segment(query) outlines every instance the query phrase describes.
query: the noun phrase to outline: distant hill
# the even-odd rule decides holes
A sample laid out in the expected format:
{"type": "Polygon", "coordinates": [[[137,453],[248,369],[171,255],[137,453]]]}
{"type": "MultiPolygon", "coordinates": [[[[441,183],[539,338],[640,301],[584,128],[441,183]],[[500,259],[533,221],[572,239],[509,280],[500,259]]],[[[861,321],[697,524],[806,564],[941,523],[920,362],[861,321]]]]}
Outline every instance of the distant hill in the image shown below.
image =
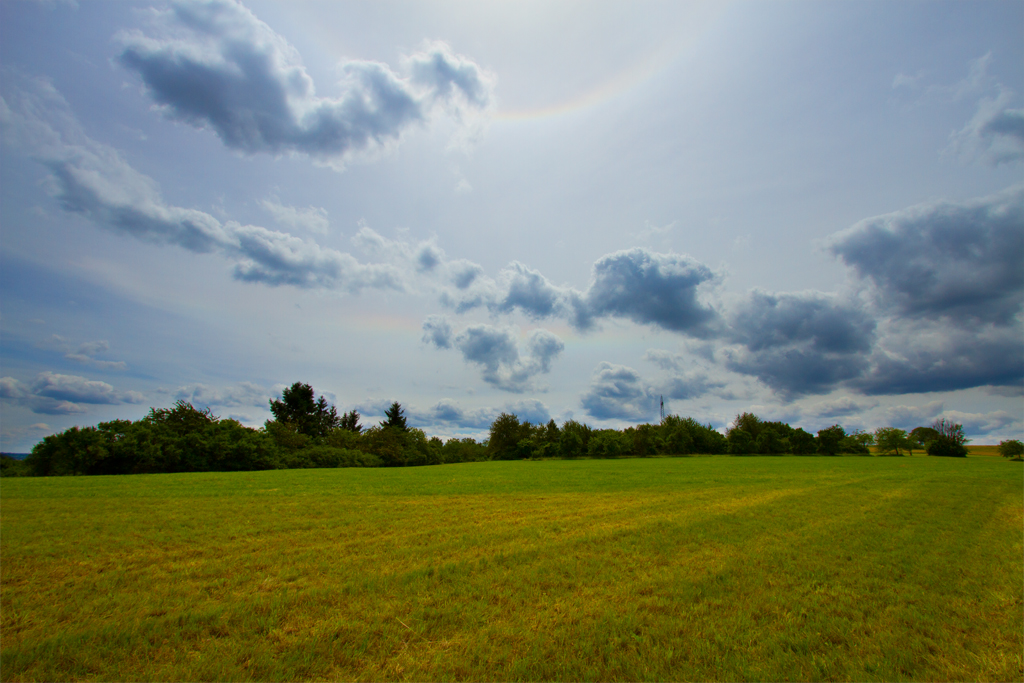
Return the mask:
{"type": "Polygon", "coordinates": [[[0,454],[0,456],[7,456],[13,458],[17,460],[23,460],[29,456],[29,453],[12,453],[4,452],[0,454]]]}

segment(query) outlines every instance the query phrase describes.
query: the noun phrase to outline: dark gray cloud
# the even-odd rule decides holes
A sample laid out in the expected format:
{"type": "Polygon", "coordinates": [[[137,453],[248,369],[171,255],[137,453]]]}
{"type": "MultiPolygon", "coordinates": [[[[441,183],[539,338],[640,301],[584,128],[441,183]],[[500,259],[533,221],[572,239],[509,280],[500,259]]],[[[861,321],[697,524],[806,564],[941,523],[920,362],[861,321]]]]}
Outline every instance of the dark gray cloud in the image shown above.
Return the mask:
{"type": "Polygon", "coordinates": [[[918,206],[861,222],[833,238],[830,249],[852,269],[871,296],[884,332],[869,357],[869,366],[862,374],[849,380],[849,386],[870,395],[950,391],[981,386],[1014,387],[1024,382],[1024,338],[1021,333],[1024,304],[1024,186],[1018,185],[993,195],[961,203],[942,202],[918,206]]]}
{"type": "Polygon", "coordinates": [[[503,289],[504,293],[500,300],[490,308],[498,312],[506,313],[519,309],[531,317],[538,319],[550,317],[558,311],[563,291],[555,287],[540,273],[517,262],[513,262],[502,271],[503,289]]]}
{"type": "Polygon", "coordinates": [[[108,405],[128,403],[137,404],[144,400],[143,395],[133,391],[120,391],[105,382],[90,380],[81,376],[57,374],[49,371],[38,374],[32,382],[26,383],[11,377],[0,378],[0,398],[22,405],[37,414],[66,415],[87,412],[87,405],[103,404],[108,405]]]}
{"type": "Polygon", "coordinates": [[[712,391],[721,394],[718,390],[722,389],[727,385],[723,382],[712,380],[707,374],[699,372],[692,372],[668,377],[662,384],[656,385],[660,393],[669,399],[686,400],[698,398],[712,391]]]}
{"type": "Polygon", "coordinates": [[[855,303],[841,301],[832,296],[819,293],[777,294],[755,290],[730,314],[729,340],[743,345],[754,352],[801,343],[818,352],[844,354],[869,351],[874,337],[875,321],[855,303]]]}
{"type": "MultiPolygon", "coordinates": [[[[528,420],[535,424],[544,424],[551,419],[550,412],[544,403],[536,399],[526,399],[505,404],[503,408],[482,407],[467,411],[454,400],[445,397],[428,409],[419,409],[414,406],[403,405],[409,425],[423,429],[429,433],[433,431],[449,432],[453,429],[487,431],[496,418],[503,412],[514,413],[522,420],[528,420]]],[[[390,405],[390,401],[367,402],[363,407],[382,412],[366,412],[367,415],[382,415],[384,409],[390,405]]]]}
{"type": "Polygon", "coordinates": [[[564,343],[555,335],[543,329],[534,330],[527,337],[521,348],[515,330],[482,324],[471,325],[455,336],[448,320],[442,316],[427,317],[423,324],[423,341],[443,349],[455,347],[461,352],[464,360],[481,367],[483,380],[498,388],[515,393],[520,393],[533,387],[533,379],[538,375],[550,372],[552,361],[559,356],[564,349],[564,343]]]}
{"type": "Polygon", "coordinates": [[[443,399],[430,408],[423,411],[410,406],[405,406],[408,423],[412,426],[426,430],[437,429],[444,431],[451,428],[462,429],[487,430],[500,412],[490,408],[483,408],[467,411],[451,399],[443,399]]]}
{"type": "Polygon", "coordinates": [[[534,319],[562,318],[578,329],[589,330],[601,318],[615,317],[701,338],[713,338],[720,322],[719,312],[700,299],[701,288],[719,279],[711,269],[682,254],[662,254],[637,248],[607,255],[598,260],[592,268],[592,280],[586,292],[553,284],[543,274],[515,261],[501,271],[496,279],[485,277],[478,265],[460,262],[461,278],[455,281],[457,289],[442,292],[441,302],[460,313],[483,306],[495,315],[519,311],[534,319]]]}
{"type": "Polygon", "coordinates": [[[1024,307],[1024,186],[1016,186],[994,195],[959,204],[944,202],[918,206],[862,221],[832,238],[830,249],[863,280],[871,285],[882,311],[905,317],[947,320],[957,324],[995,323],[1009,325],[1024,307]]]}
{"type": "Polygon", "coordinates": [[[594,419],[617,419],[639,421],[651,420],[658,413],[658,397],[634,369],[602,361],[595,370],[589,389],[581,398],[581,403],[585,411],[594,419]]]}
{"type": "Polygon", "coordinates": [[[698,287],[714,280],[716,276],[709,268],[684,255],[651,253],[641,247],[601,257],[593,266],[593,280],[582,301],[576,304],[576,325],[586,328],[594,318],[605,316],[622,317],[640,324],[647,324],[697,337],[711,336],[713,326],[718,318],[718,312],[698,299],[698,287]]]}
{"type": "Polygon", "coordinates": [[[1003,135],[1014,138],[1024,144],[1024,110],[1005,109],[997,113],[986,122],[983,128],[985,132],[997,135],[1003,135]]]}
{"type": "Polygon", "coordinates": [[[422,326],[424,333],[422,339],[423,342],[432,344],[441,349],[448,349],[452,346],[453,331],[450,323],[444,316],[432,315],[425,320],[422,326]]]}
{"type": "Polygon", "coordinates": [[[449,262],[452,283],[460,290],[464,290],[468,288],[479,278],[483,276],[484,270],[480,265],[469,261],[461,259],[449,262]]]}
{"type": "Polygon", "coordinates": [[[483,380],[500,389],[518,394],[533,387],[533,380],[536,376],[550,371],[551,363],[564,349],[564,343],[555,335],[543,329],[533,330],[527,337],[524,350],[520,350],[514,330],[479,324],[469,326],[454,338],[453,345],[460,350],[465,361],[481,366],[483,380]]]}
{"type": "Polygon", "coordinates": [[[464,419],[464,412],[459,406],[449,399],[444,399],[437,403],[431,411],[431,417],[435,420],[444,422],[459,423],[464,419]]]}
{"type": "Polygon", "coordinates": [[[778,294],[754,291],[730,313],[728,339],[736,345],[723,351],[726,367],[733,371],[755,376],[784,398],[793,398],[801,395],[828,392],[839,383],[860,376],[868,367],[867,357],[875,338],[875,320],[854,302],[842,302],[835,297],[818,293],[778,294]]]}
{"type": "Polygon", "coordinates": [[[415,257],[418,270],[422,272],[431,272],[444,260],[444,252],[432,244],[423,244],[420,248],[415,257]]]}
{"type": "Polygon", "coordinates": [[[523,399],[506,405],[505,411],[517,416],[522,421],[528,421],[535,425],[541,425],[546,424],[552,419],[548,408],[544,403],[536,399],[523,399]]]}
{"type": "Polygon", "coordinates": [[[900,325],[883,339],[879,349],[870,357],[870,369],[849,382],[850,386],[868,395],[886,395],[959,390],[982,386],[1019,387],[1024,381],[1024,340],[1019,326],[999,327],[991,325],[962,329],[927,324],[920,325],[900,325]]]}
{"type": "Polygon", "coordinates": [[[119,36],[124,45],[119,62],[140,76],[153,100],[164,107],[169,116],[199,128],[211,128],[228,147],[250,153],[299,153],[336,164],[355,153],[371,152],[396,143],[407,129],[428,119],[436,105],[460,117],[471,111],[487,109],[493,102],[493,79],[472,61],[454,54],[445,43],[433,43],[405,60],[412,78],[404,78],[382,63],[350,60],[341,66],[341,93],[336,97],[320,97],[295,48],[239,3],[228,0],[206,2],[176,2],[169,11],[157,13],[152,37],[136,31],[119,36]]]}

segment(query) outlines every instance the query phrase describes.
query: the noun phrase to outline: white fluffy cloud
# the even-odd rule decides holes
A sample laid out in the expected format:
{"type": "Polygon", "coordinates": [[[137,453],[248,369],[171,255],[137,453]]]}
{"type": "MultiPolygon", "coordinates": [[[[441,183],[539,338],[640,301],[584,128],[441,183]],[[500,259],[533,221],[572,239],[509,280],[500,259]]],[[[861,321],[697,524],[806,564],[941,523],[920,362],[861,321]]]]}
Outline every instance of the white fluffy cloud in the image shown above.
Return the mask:
{"type": "Polygon", "coordinates": [[[953,145],[962,155],[972,158],[977,158],[994,165],[1024,161],[1024,109],[1011,107],[1010,102],[1014,99],[1011,91],[1004,89],[995,98],[987,97],[980,100],[975,114],[965,126],[953,136],[953,145]]]}
{"type": "Polygon", "coordinates": [[[234,385],[223,387],[213,387],[203,384],[195,384],[180,387],[173,392],[175,400],[181,400],[198,407],[252,407],[267,408],[271,398],[279,396],[280,392],[276,392],[274,396],[266,388],[250,382],[241,382],[234,385]]]}
{"type": "Polygon", "coordinates": [[[304,208],[298,208],[282,204],[275,200],[266,199],[259,202],[267,212],[271,214],[278,224],[293,230],[304,230],[320,234],[327,234],[329,230],[328,212],[323,208],[311,206],[304,208]]]}
{"type": "Polygon", "coordinates": [[[127,364],[123,361],[113,361],[96,358],[96,356],[108,352],[111,345],[105,340],[101,340],[74,345],[59,335],[53,334],[50,342],[63,353],[65,358],[86,365],[105,370],[127,370],[127,364]]]}

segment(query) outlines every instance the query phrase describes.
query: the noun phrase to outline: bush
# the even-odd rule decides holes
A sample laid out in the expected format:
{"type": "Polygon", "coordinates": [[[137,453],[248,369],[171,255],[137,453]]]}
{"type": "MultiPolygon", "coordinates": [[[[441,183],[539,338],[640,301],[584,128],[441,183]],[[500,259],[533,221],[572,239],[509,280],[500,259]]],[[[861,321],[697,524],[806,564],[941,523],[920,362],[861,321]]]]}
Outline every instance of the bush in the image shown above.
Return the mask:
{"type": "Polygon", "coordinates": [[[739,429],[731,429],[727,437],[728,443],[728,452],[732,455],[748,455],[756,453],[755,443],[753,438],[749,432],[739,429]]]}
{"type": "Polygon", "coordinates": [[[294,451],[285,456],[285,465],[289,468],[327,468],[350,467],[377,467],[383,463],[376,455],[359,450],[321,445],[294,451]]]}
{"type": "Polygon", "coordinates": [[[964,435],[962,425],[954,423],[943,418],[932,425],[932,427],[938,435],[926,445],[926,450],[929,456],[954,457],[966,457],[967,451],[965,444],[968,440],[964,435]]]}
{"type": "Polygon", "coordinates": [[[7,455],[0,455],[0,477],[31,476],[31,471],[26,462],[7,455]]]}

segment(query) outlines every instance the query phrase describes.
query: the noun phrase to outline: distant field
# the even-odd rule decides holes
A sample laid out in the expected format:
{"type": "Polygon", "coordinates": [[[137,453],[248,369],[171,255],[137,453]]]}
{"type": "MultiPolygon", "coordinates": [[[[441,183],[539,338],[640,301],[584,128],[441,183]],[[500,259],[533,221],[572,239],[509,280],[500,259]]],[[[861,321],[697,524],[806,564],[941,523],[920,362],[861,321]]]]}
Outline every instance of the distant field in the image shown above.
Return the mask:
{"type": "Polygon", "coordinates": [[[969,455],[988,456],[1000,456],[998,445],[974,445],[968,444],[967,447],[969,455]]]}
{"type": "Polygon", "coordinates": [[[480,463],[401,469],[350,469],[1,480],[0,485],[0,676],[4,680],[259,680],[336,679],[483,680],[1021,680],[1024,675],[1024,476],[1021,464],[995,458],[703,457],[650,459],[480,463]]]}
{"type": "MultiPolygon", "coordinates": [[[[970,456],[989,456],[1002,457],[998,449],[998,445],[981,445],[967,444],[966,447],[970,456]]],[[[913,456],[924,456],[927,454],[922,450],[918,450],[914,449],[913,456]]],[[[870,449],[872,453],[878,453],[878,448],[872,445],[870,449]]]]}

